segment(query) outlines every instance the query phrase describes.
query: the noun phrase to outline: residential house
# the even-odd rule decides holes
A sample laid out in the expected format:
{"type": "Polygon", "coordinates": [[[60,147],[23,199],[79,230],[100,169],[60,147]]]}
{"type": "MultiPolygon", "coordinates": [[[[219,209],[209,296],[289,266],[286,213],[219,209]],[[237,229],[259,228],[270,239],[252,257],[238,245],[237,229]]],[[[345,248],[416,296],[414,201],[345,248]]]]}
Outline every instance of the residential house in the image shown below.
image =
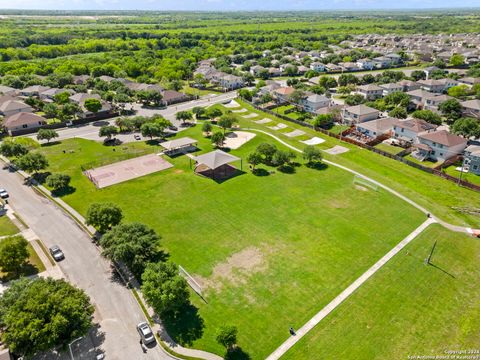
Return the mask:
{"type": "Polygon", "coordinates": [[[442,78],[444,79],[439,79],[438,81],[443,84],[443,90],[444,92],[451,88],[460,84],[457,80],[449,78],[442,78]]]}
{"type": "Polygon", "coordinates": [[[437,125],[432,124],[420,119],[410,119],[408,120],[400,121],[394,125],[393,131],[394,133],[394,137],[402,141],[410,143],[418,143],[418,135],[420,134],[432,132],[437,129],[437,125]]]}
{"type": "Polygon", "coordinates": [[[16,95],[17,91],[17,89],[13,88],[8,86],[0,85],[0,94],[9,95],[16,95]]]}
{"type": "Polygon", "coordinates": [[[331,99],[323,95],[311,94],[301,100],[301,104],[300,104],[305,111],[311,113],[315,113],[318,109],[322,108],[329,107],[331,103],[331,99]]]}
{"type": "Polygon", "coordinates": [[[343,68],[341,66],[331,63],[327,63],[325,67],[330,72],[339,72],[343,71],[343,68]]]}
{"type": "Polygon", "coordinates": [[[69,97],[70,101],[71,101],[82,106],[86,100],[91,98],[99,100],[101,100],[101,96],[98,94],[81,93],[77,93],[69,97]]]}
{"type": "Polygon", "coordinates": [[[363,59],[361,59],[357,60],[356,64],[360,69],[367,70],[371,70],[375,68],[375,64],[371,59],[365,58],[363,59]]]}
{"type": "MultiPolygon", "coordinates": [[[[471,86],[475,85],[476,84],[480,83],[480,78],[468,77],[463,77],[458,80],[460,83],[465,84],[471,86]]],[[[1,88],[0,91],[1,93],[1,88]]]]}
{"type": "Polygon", "coordinates": [[[390,54],[386,54],[385,57],[390,59],[392,64],[394,65],[398,65],[402,63],[403,62],[402,58],[399,54],[395,53],[388,53],[390,54]]]}
{"type": "Polygon", "coordinates": [[[393,129],[395,124],[399,122],[399,119],[390,117],[386,118],[382,118],[374,120],[364,122],[356,124],[356,130],[364,135],[374,139],[382,135],[389,134],[393,134],[393,129]]]}
{"type": "Polygon", "coordinates": [[[402,91],[407,92],[415,90],[420,89],[420,85],[415,81],[407,80],[402,80],[397,83],[403,88],[402,91]]]}
{"type": "Polygon", "coordinates": [[[356,63],[350,62],[340,62],[339,64],[342,68],[345,71],[349,72],[356,71],[360,70],[356,63]]]}
{"type": "Polygon", "coordinates": [[[5,118],[3,122],[3,126],[10,135],[13,135],[27,132],[31,130],[37,129],[46,124],[46,119],[43,117],[32,113],[26,112],[20,112],[9,116],[5,118]]]}
{"type": "Polygon", "coordinates": [[[277,99],[278,102],[286,102],[289,100],[289,96],[295,92],[295,89],[292,87],[282,87],[275,89],[273,92],[273,97],[277,99]]]}
{"type": "Polygon", "coordinates": [[[250,74],[256,77],[258,77],[262,71],[266,70],[265,69],[264,67],[259,65],[255,65],[250,68],[250,74]]]}
{"type": "Polygon", "coordinates": [[[49,89],[49,87],[38,85],[34,85],[23,89],[24,90],[20,90],[20,94],[23,96],[29,97],[32,96],[39,96],[39,94],[49,89]]]}
{"type": "Polygon", "coordinates": [[[244,82],[242,78],[241,77],[234,75],[226,74],[218,80],[219,86],[225,90],[234,90],[240,88],[244,86],[244,82]]]}
{"type": "Polygon", "coordinates": [[[376,109],[372,108],[362,104],[361,105],[351,106],[344,109],[342,113],[342,117],[344,122],[348,124],[354,124],[368,121],[378,119],[380,112],[376,109]]]}
{"type": "Polygon", "coordinates": [[[398,83],[390,83],[386,84],[383,84],[379,87],[383,89],[383,96],[386,96],[394,92],[402,92],[403,90],[403,86],[398,83]]]}
{"type": "Polygon", "coordinates": [[[78,76],[74,76],[73,79],[73,84],[77,85],[81,85],[86,84],[90,77],[89,75],[80,75],[78,76]]]}
{"type": "Polygon", "coordinates": [[[466,169],[471,173],[478,175],[480,175],[480,145],[470,145],[465,149],[464,154],[464,160],[463,164],[466,169]]]}
{"type": "Polygon", "coordinates": [[[439,71],[437,70],[441,70],[441,69],[435,66],[431,66],[426,68],[425,67],[424,71],[426,75],[426,78],[429,79],[430,75],[434,72],[439,71]]]}
{"type": "Polygon", "coordinates": [[[444,161],[462,153],[467,146],[467,141],[465,138],[452,134],[446,130],[440,130],[427,133],[418,134],[419,145],[416,152],[411,155],[420,159],[431,159],[435,161],[444,161]]]}
{"type": "Polygon", "coordinates": [[[474,117],[480,119],[480,100],[476,99],[474,100],[469,100],[462,102],[461,101],[463,115],[469,117],[474,117]]]}
{"type": "Polygon", "coordinates": [[[324,72],[325,70],[325,65],[323,63],[319,62],[312,62],[310,65],[310,69],[315,71],[318,72],[324,72]]]}
{"type": "Polygon", "coordinates": [[[373,59],[373,62],[376,68],[386,68],[391,67],[393,63],[392,59],[389,58],[384,56],[380,56],[373,59]]]}
{"type": "Polygon", "coordinates": [[[74,91],[71,89],[70,89],[51,88],[47,90],[40,93],[39,92],[39,97],[41,100],[45,100],[50,99],[48,100],[53,100],[57,94],[58,94],[66,92],[70,94],[70,95],[74,94],[74,91]]]}
{"type": "Polygon", "coordinates": [[[418,83],[423,90],[428,91],[434,93],[442,93],[444,90],[445,84],[439,80],[436,80],[430,79],[428,80],[419,80],[418,83]]]}
{"type": "Polygon", "coordinates": [[[439,95],[422,89],[418,89],[411,91],[407,92],[407,96],[408,94],[411,99],[411,102],[418,108],[423,108],[425,104],[426,99],[429,98],[439,95]]]}
{"type": "Polygon", "coordinates": [[[430,110],[434,112],[439,113],[439,105],[448,100],[453,99],[452,97],[444,94],[443,95],[439,95],[425,98],[424,109],[426,110],[430,110]]]}
{"type": "Polygon", "coordinates": [[[373,100],[382,97],[384,89],[374,84],[370,84],[366,85],[363,85],[358,87],[356,92],[364,97],[368,100],[373,100]]]}
{"type": "Polygon", "coordinates": [[[179,91],[170,90],[166,90],[162,93],[163,99],[162,97],[163,102],[167,105],[180,102],[185,101],[189,98],[186,94],[178,92],[179,91]]]}
{"type": "Polygon", "coordinates": [[[0,104],[0,115],[3,115],[4,117],[8,117],[14,114],[19,113],[25,112],[26,113],[31,113],[33,112],[33,108],[26,104],[20,101],[16,100],[8,100],[0,104]]]}
{"type": "Polygon", "coordinates": [[[269,68],[268,69],[269,74],[271,77],[275,77],[283,75],[282,74],[282,72],[279,68],[271,67],[269,68]]]}

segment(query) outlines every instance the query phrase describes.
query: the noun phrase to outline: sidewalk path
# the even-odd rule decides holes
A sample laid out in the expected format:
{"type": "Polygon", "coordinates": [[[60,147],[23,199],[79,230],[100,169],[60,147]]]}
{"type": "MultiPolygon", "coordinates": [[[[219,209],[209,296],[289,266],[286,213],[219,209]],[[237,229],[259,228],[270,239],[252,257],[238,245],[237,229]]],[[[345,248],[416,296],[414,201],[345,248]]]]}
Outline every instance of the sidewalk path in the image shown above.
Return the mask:
{"type": "Polygon", "coordinates": [[[429,218],[391,250],[342,292],[296,332],[296,335],[289,338],[272,353],[267,358],[267,360],[277,360],[283,355],[322,320],[363,284],[382,267],[392,258],[414,239],[425,229],[431,224],[436,222],[434,218],[429,218]]]}

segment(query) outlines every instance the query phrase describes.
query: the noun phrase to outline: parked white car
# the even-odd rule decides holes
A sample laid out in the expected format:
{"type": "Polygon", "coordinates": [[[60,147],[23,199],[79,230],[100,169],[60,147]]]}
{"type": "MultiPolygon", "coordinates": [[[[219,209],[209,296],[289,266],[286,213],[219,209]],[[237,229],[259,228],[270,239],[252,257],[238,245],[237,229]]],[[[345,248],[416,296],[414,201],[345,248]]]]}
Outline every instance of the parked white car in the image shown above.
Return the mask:
{"type": "Polygon", "coordinates": [[[9,198],[9,194],[8,193],[5,189],[1,188],[0,189],[0,198],[5,199],[9,198]]]}
{"type": "Polygon", "coordinates": [[[137,325],[137,331],[139,332],[141,339],[144,344],[148,344],[154,342],[155,342],[155,337],[151,329],[147,323],[146,322],[142,322],[137,325]]]}

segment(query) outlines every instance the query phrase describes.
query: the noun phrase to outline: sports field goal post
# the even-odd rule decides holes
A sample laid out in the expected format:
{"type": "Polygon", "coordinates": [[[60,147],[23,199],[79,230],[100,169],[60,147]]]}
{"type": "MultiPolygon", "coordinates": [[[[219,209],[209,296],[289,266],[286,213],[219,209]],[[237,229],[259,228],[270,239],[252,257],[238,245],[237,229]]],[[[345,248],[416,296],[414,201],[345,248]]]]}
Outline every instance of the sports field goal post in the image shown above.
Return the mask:
{"type": "Polygon", "coordinates": [[[355,175],[353,180],[353,184],[356,185],[366,187],[371,189],[375,191],[378,191],[378,185],[360,176],[356,175],[355,175]]]}
{"type": "Polygon", "coordinates": [[[198,283],[183,267],[179,265],[179,274],[187,280],[187,282],[189,285],[199,296],[203,298],[202,293],[202,287],[198,283]]]}

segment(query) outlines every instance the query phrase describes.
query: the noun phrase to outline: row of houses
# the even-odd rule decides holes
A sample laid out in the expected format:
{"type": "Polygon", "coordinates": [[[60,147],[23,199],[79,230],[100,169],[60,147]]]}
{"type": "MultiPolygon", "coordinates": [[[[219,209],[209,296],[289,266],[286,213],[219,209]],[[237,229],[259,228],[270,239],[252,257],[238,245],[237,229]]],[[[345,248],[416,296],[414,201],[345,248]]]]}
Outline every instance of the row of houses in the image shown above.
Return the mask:
{"type": "Polygon", "coordinates": [[[213,59],[200,61],[197,68],[194,72],[194,75],[201,74],[208,81],[213,85],[219,87],[225,91],[229,91],[241,88],[245,85],[243,80],[241,77],[223,72],[216,69],[213,64],[213,59]]]}

